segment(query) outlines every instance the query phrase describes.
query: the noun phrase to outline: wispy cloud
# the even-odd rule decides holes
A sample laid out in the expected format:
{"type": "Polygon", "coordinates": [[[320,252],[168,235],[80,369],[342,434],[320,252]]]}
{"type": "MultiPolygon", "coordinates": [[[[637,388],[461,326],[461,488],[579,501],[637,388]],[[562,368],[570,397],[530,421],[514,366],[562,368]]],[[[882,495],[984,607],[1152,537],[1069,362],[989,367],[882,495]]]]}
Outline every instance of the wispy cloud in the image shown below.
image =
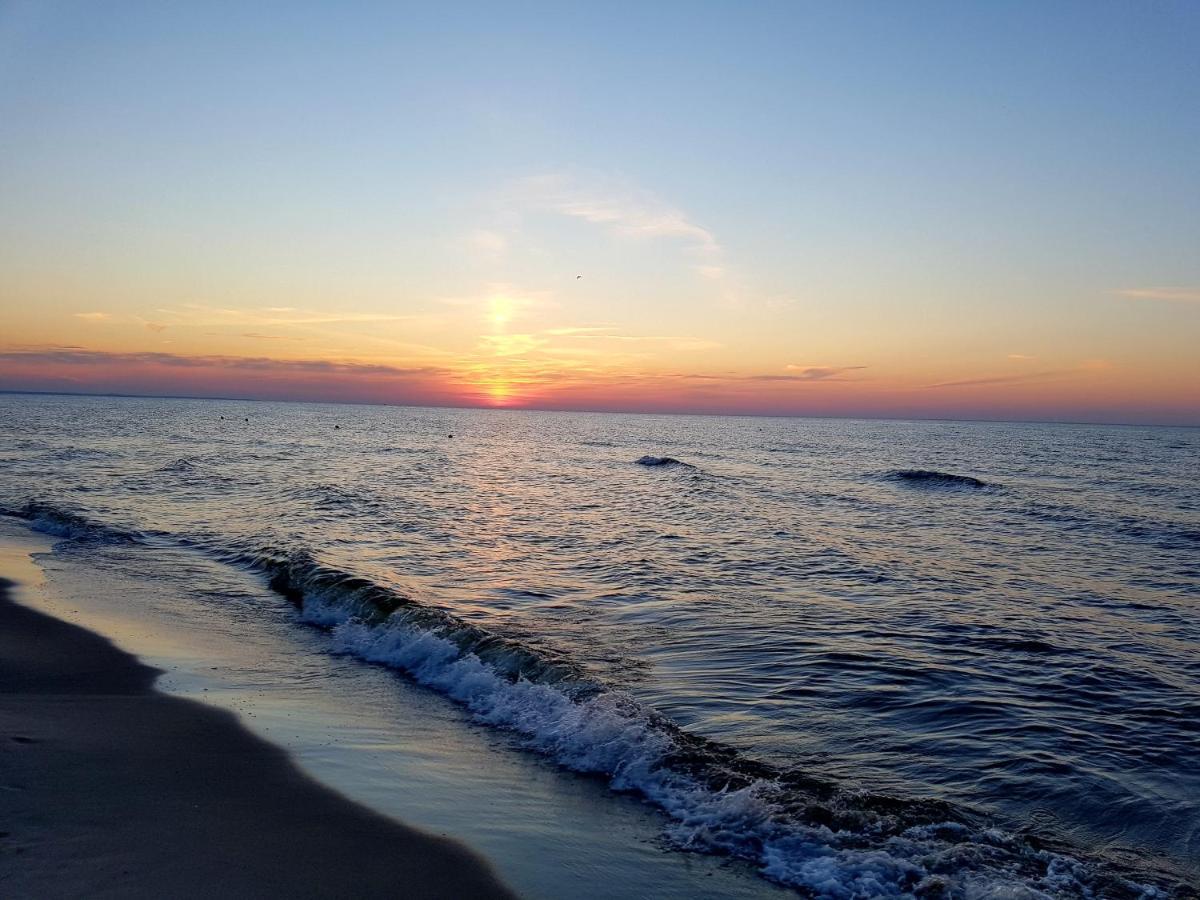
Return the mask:
{"type": "Polygon", "coordinates": [[[532,334],[512,334],[501,333],[481,336],[481,345],[486,351],[497,356],[507,357],[527,354],[543,345],[545,341],[532,334]]]}
{"type": "Polygon", "coordinates": [[[1162,301],[1180,303],[1200,303],[1200,288],[1172,287],[1146,287],[1125,289],[1116,292],[1121,296],[1128,299],[1139,300],[1162,301]]]}
{"type": "Polygon", "coordinates": [[[74,314],[75,317],[86,321],[97,322],[111,319],[112,315],[107,312],[83,312],[74,314]]]}
{"type": "Polygon", "coordinates": [[[167,324],[157,321],[145,319],[139,316],[135,316],[133,320],[142,325],[143,328],[156,334],[160,334],[169,327],[167,324]]]}
{"type": "Polygon", "coordinates": [[[581,326],[552,328],[544,331],[545,334],[553,336],[569,336],[590,335],[610,333],[616,331],[616,326],[581,326]]]}
{"type": "Polygon", "coordinates": [[[1054,379],[1076,374],[1071,371],[1058,370],[1014,375],[1005,375],[941,382],[922,386],[927,389],[934,389],[1021,383],[1054,379]]]}
{"type": "Polygon", "coordinates": [[[334,324],[391,322],[408,321],[418,317],[410,315],[338,312],[300,309],[292,307],[235,308],[217,307],[198,304],[187,304],[177,308],[162,308],[155,311],[172,318],[176,324],[208,325],[246,325],[304,326],[334,324]]]}
{"type": "Polygon", "coordinates": [[[720,261],[722,247],[713,232],[692,220],[687,214],[652,193],[624,179],[606,176],[553,173],[528,177],[512,183],[505,192],[505,199],[519,209],[551,213],[578,219],[607,229],[623,237],[636,240],[673,240],[704,261],[695,269],[702,277],[719,280],[726,272],[720,261]]]}
{"type": "Polygon", "coordinates": [[[1008,359],[1024,361],[1034,360],[1036,357],[1029,355],[1017,353],[1011,353],[1007,355],[1008,359]]]}
{"type": "Polygon", "coordinates": [[[0,352],[0,386],[21,390],[78,390],[90,393],[143,393],[162,395],[244,397],[362,402],[450,404],[469,402],[457,371],[433,365],[411,365],[349,359],[280,359],[257,356],[192,355],[163,352],[110,352],[69,347],[8,348],[0,352]]]}
{"type": "Polygon", "coordinates": [[[610,330],[604,331],[573,331],[562,336],[590,341],[603,342],[607,341],[631,344],[659,345],[666,349],[689,351],[700,351],[718,349],[723,345],[709,339],[680,335],[633,335],[614,333],[610,330]]]}
{"type": "Polygon", "coordinates": [[[93,350],[70,346],[56,347],[34,347],[12,348],[0,352],[0,361],[61,364],[66,365],[129,364],[165,366],[179,368],[211,368],[262,371],[404,376],[445,374],[448,370],[431,366],[406,367],[351,361],[321,360],[288,360],[263,357],[246,357],[215,355],[183,355],[159,352],[114,352],[93,350]]]}
{"type": "Polygon", "coordinates": [[[844,366],[809,366],[790,364],[785,369],[795,374],[783,376],[774,376],[778,378],[803,381],[840,380],[845,373],[865,369],[864,365],[844,366]]]}

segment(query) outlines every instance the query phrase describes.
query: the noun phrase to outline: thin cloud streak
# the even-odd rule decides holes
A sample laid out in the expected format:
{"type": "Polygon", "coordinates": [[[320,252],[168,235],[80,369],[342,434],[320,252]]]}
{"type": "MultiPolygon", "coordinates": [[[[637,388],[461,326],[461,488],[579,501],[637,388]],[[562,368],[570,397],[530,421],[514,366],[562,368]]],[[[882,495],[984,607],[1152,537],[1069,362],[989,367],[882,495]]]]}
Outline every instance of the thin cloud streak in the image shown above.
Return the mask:
{"type": "Polygon", "coordinates": [[[211,325],[228,324],[251,325],[302,326],[330,324],[395,322],[411,321],[420,317],[409,315],[368,314],[326,312],[285,307],[274,307],[239,309],[192,304],[188,304],[177,308],[160,308],[155,311],[173,317],[176,324],[211,325]]]}
{"type": "Polygon", "coordinates": [[[608,176],[551,173],[526,177],[511,183],[502,194],[508,204],[519,211],[550,213],[578,219],[602,227],[619,236],[634,240],[673,240],[681,244],[686,251],[701,258],[701,262],[694,267],[697,274],[708,280],[721,280],[728,270],[721,264],[722,246],[712,231],[691,220],[689,216],[652,193],[625,180],[608,176]]]}
{"type": "Polygon", "coordinates": [[[284,372],[311,372],[405,376],[446,374],[449,370],[433,366],[404,367],[349,361],[319,360],[285,360],[266,357],[242,357],[218,355],[190,356],[153,351],[130,352],[111,352],[64,346],[58,347],[9,349],[0,352],[0,361],[65,364],[70,365],[119,364],[150,364],[183,368],[219,368],[258,371],[269,370],[284,372]]]}
{"type": "Polygon", "coordinates": [[[1118,295],[1128,299],[1160,301],[1179,303],[1195,303],[1200,304],[1200,288],[1168,287],[1146,287],[1144,288],[1131,288],[1118,291],[1118,295]]]}
{"type": "Polygon", "coordinates": [[[862,365],[834,367],[830,366],[803,366],[790,364],[785,368],[797,374],[789,376],[776,376],[777,378],[804,381],[841,380],[840,377],[846,373],[868,368],[862,365]]]}
{"type": "Polygon", "coordinates": [[[521,205],[537,210],[547,211],[605,226],[622,235],[640,239],[678,238],[707,253],[718,253],[721,248],[712,232],[694,223],[681,211],[665,203],[648,191],[614,179],[596,179],[592,184],[563,174],[547,174],[521,179],[514,184],[511,191],[521,205]]]}
{"type": "Polygon", "coordinates": [[[1076,374],[1075,372],[1059,370],[1060,371],[1048,371],[1018,375],[1009,375],[950,381],[924,385],[923,389],[936,389],[993,385],[1015,384],[1060,378],[1076,374]]]}

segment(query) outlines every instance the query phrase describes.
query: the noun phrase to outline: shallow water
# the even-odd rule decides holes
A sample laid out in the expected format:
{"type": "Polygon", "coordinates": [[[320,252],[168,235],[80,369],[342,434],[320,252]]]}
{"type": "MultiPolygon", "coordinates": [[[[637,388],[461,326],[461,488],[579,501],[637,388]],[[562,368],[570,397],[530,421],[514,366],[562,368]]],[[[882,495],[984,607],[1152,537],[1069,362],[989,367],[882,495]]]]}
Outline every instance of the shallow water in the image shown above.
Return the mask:
{"type": "MultiPolygon", "coordinates": [[[[0,505],[45,531],[75,539],[75,552],[181,552],[252,573],[301,605],[300,618],[328,629],[326,649],[396,667],[551,762],[598,776],[664,810],[668,839],[683,848],[741,856],[774,880],[815,893],[854,895],[1030,889],[1061,895],[1137,893],[1152,881],[1168,892],[1200,871],[1200,486],[1200,432],[1191,429],[610,415],[8,395],[0,398],[0,505]]],[[[229,603],[229,615],[255,614],[229,603]]]]}

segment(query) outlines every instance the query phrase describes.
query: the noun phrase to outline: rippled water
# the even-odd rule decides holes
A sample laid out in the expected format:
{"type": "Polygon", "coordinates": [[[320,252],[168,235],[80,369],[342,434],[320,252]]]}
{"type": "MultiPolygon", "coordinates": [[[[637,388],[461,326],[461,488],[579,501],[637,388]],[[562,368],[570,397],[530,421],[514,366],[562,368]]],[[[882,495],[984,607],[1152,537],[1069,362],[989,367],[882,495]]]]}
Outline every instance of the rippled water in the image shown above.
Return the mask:
{"type": "Polygon", "coordinates": [[[307,621],[331,629],[330,648],[393,666],[465,705],[482,721],[524,736],[530,749],[643,796],[666,811],[678,846],[744,856],[774,879],[814,893],[857,895],[1036,889],[1049,894],[1135,896],[1149,885],[1185,895],[1200,873],[1200,430],[1162,428],[611,415],[9,395],[0,398],[0,506],[45,530],[86,542],[178,545],[256,572],[300,606],[307,621]]]}

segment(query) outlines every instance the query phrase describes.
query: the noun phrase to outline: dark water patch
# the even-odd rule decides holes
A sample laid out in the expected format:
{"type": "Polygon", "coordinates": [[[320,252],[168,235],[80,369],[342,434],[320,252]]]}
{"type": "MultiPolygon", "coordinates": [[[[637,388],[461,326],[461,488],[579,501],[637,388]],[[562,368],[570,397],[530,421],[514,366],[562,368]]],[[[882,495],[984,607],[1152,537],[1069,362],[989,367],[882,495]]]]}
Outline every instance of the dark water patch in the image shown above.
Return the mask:
{"type": "Polygon", "coordinates": [[[378,496],[366,489],[326,483],[311,483],[298,486],[290,491],[291,496],[319,512],[351,518],[367,513],[379,513],[385,509],[386,505],[378,496]]]}
{"type": "Polygon", "coordinates": [[[915,469],[892,470],[883,476],[885,480],[911,487],[934,489],[969,490],[976,490],[995,487],[980,479],[970,476],[947,473],[935,470],[915,469]]]}
{"type": "Polygon", "coordinates": [[[990,651],[1009,652],[1042,655],[1066,653],[1070,651],[1043,640],[1032,638],[1010,637],[969,637],[961,639],[962,645],[969,649],[981,649],[990,651]]]}
{"type": "Polygon", "coordinates": [[[45,455],[49,459],[64,461],[80,461],[114,459],[119,457],[119,454],[101,448],[91,447],[66,447],[49,450],[45,455]]]}
{"type": "Polygon", "coordinates": [[[660,457],[649,455],[645,455],[634,461],[638,465],[654,468],[660,467],[669,468],[678,468],[696,470],[695,466],[672,457],[660,457]]]}
{"type": "Polygon", "coordinates": [[[200,463],[193,457],[182,457],[162,466],[158,471],[168,473],[192,473],[200,470],[200,463]]]}
{"type": "Polygon", "coordinates": [[[1191,552],[1200,551],[1200,528],[1188,522],[1170,521],[1127,513],[1100,515],[1096,512],[1065,504],[1041,500],[1030,500],[1022,505],[1022,512],[1030,518],[1062,529],[1131,539],[1158,549],[1170,552],[1178,551],[1191,552]]]}

